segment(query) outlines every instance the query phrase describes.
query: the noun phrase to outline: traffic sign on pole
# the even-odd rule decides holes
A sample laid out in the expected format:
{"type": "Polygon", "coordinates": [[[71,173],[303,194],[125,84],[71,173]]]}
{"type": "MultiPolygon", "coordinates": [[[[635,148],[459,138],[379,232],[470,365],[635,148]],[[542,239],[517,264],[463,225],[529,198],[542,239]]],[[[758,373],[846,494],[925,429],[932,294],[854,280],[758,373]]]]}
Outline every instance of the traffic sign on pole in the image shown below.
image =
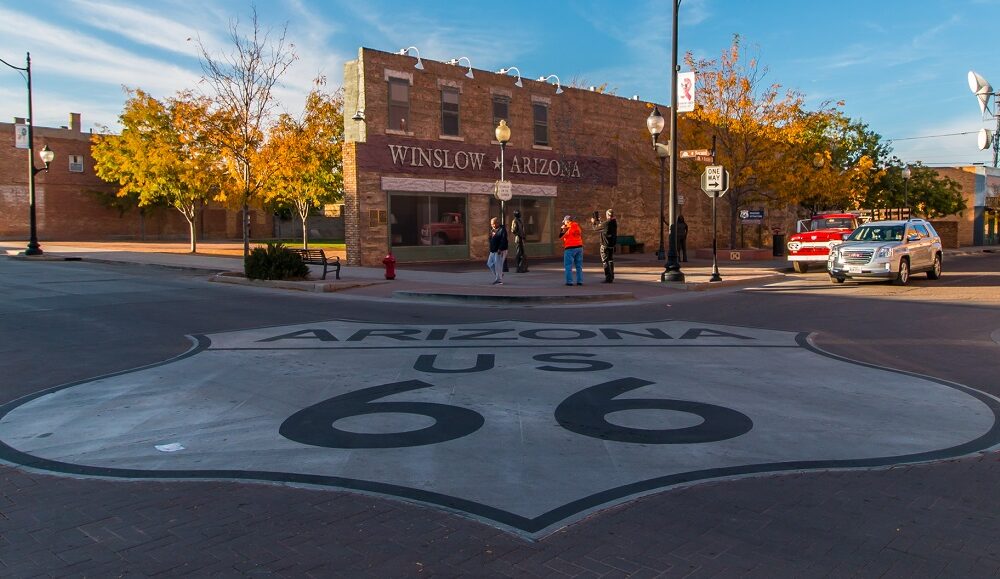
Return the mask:
{"type": "Polygon", "coordinates": [[[716,165],[712,166],[707,166],[701,177],[701,189],[710,196],[722,196],[729,190],[729,173],[725,170],[723,166],[716,165]]]}

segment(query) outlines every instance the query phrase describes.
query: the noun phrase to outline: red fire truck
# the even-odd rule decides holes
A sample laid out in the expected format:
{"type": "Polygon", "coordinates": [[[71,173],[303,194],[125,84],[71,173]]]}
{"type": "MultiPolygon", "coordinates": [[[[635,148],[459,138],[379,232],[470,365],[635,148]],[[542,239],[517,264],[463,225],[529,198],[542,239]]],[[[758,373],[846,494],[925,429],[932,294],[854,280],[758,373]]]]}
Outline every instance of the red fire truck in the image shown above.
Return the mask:
{"type": "Polygon", "coordinates": [[[859,216],[851,213],[821,213],[814,215],[811,219],[799,221],[796,234],[791,235],[787,243],[788,259],[792,264],[795,271],[799,273],[805,273],[811,265],[821,265],[825,267],[829,253],[831,248],[841,243],[859,224],[859,216]]]}

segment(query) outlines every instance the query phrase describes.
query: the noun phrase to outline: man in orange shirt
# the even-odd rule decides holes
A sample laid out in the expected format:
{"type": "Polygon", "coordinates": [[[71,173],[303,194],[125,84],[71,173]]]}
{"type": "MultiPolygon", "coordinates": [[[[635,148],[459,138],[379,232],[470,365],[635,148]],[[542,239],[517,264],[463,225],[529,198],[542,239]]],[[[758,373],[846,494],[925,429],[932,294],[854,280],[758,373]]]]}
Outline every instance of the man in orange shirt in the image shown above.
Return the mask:
{"type": "Polygon", "coordinates": [[[573,285],[572,271],[575,266],[576,273],[576,286],[583,286],[582,268],[583,248],[582,231],[580,225],[571,219],[571,215],[566,215],[563,219],[560,233],[564,246],[564,259],[565,283],[568,287],[573,285]]]}

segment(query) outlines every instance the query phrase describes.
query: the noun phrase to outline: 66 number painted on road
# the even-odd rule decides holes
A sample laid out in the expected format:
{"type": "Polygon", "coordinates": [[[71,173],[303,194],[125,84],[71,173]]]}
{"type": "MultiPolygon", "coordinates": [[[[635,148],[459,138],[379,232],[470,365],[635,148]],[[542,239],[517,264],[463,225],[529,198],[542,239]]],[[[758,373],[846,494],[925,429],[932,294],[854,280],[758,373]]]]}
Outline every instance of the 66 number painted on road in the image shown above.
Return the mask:
{"type": "MultiPolygon", "coordinates": [[[[333,397],[296,412],[280,425],[279,434],[293,441],[312,446],[343,449],[403,448],[435,444],[457,439],[474,433],[484,425],[485,417],[470,409],[452,405],[427,402],[377,401],[382,398],[410,391],[434,387],[431,383],[418,380],[407,380],[367,388],[333,397]],[[334,423],[345,418],[380,413],[399,413],[427,416],[435,423],[422,429],[391,433],[359,433],[338,429],[334,423]]],[[[675,399],[634,398],[616,399],[623,394],[655,383],[634,377],[626,377],[597,384],[570,395],[555,408],[554,416],[559,425],[574,433],[598,439],[641,444],[689,444],[715,442],[741,436],[754,428],[751,419],[738,411],[713,404],[675,399]],[[663,410],[694,414],[703,420],[697,425],[680,428],[646,429],[621,426],[608,421],[606,415],[626,410],[663,410]]],[[[538,370],[564,372],[594,371],[613,367],[610,363],[596,360],[562,359],[567,356],[588,357],[593,354],[541,354],[533,357],[537,361],[582,364],[584,368],[538,366],[538,370]]],[[[420,370],[439,373],[478,372],[490,369],[494,366],[494,354],[479,354],[474,368],[461,371],[434,369],[434,356],[421,356],[414,367],[420,370]]]]}

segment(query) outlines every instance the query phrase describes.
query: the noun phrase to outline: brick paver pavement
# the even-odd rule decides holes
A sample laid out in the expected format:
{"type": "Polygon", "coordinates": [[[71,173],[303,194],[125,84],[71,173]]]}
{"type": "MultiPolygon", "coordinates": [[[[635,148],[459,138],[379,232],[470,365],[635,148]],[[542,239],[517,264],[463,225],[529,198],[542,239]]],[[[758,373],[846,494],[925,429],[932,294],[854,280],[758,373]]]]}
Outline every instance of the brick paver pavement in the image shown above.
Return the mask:
{"type": "Polygon", "coordinates": [[[540,576],[553,577],[1000,577],[1000,524],[996,507],[1000,454],[993,453],[964,459],[872,471],[811,472],[713,482],[659,493],[600,513],[535,542],[435,508],[359,494],[237,482],[139,482],[64,478],[0,466],[0,577],[168,575],[210,576],[266,575],[324,577],[540,576]]]}

